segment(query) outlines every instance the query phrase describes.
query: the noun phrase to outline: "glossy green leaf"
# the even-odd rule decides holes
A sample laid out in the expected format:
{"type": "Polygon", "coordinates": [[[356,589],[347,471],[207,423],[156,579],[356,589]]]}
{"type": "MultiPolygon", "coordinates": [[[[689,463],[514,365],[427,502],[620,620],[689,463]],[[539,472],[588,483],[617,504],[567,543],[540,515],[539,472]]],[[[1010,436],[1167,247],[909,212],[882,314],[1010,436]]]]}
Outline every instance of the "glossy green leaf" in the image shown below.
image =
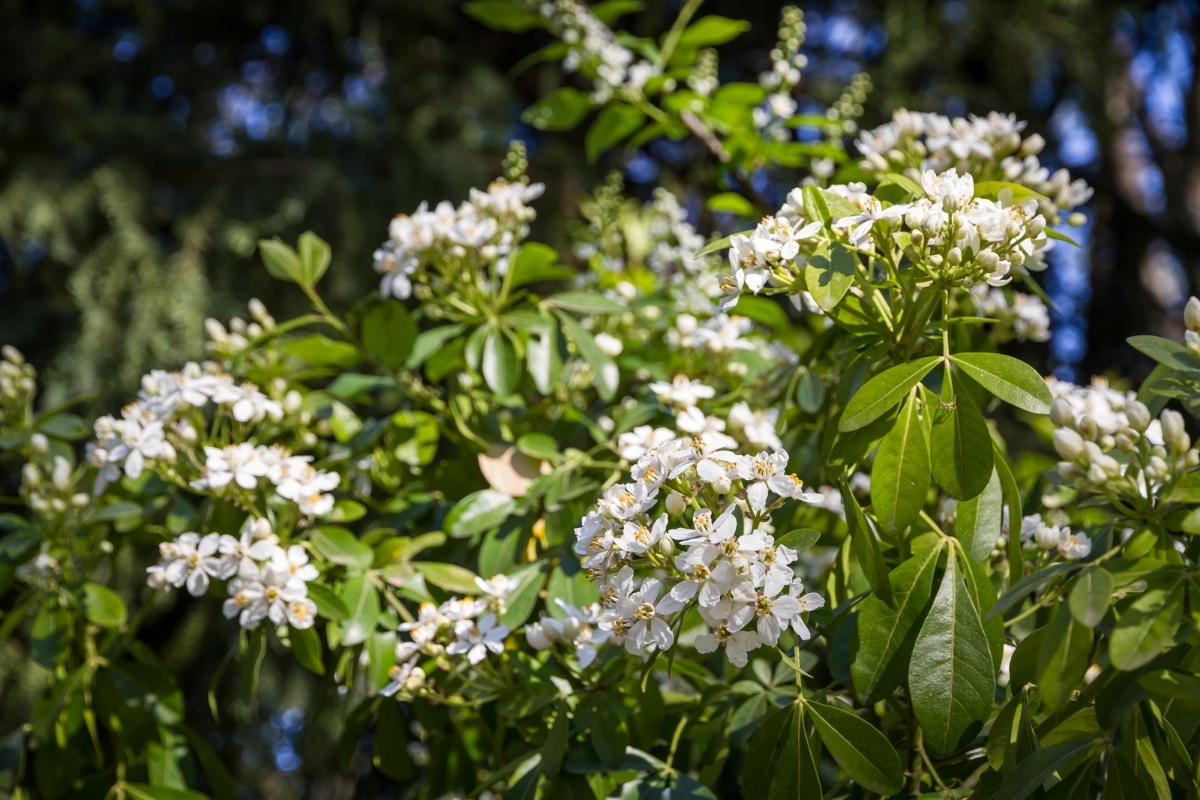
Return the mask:
{"type": "Polygon", "coordinates": [[[1003,782],[996,796],[1005,800],[1023,800],[1041,788],[1042,784],[1060,769],[1092,750],[1102,745],[1102,742],[1086,738],[1077,738],[1041,748],[1017,764],[1003,782]]]}
{"type": "Polygon", "coordinates": [[[996,353],[968,352],[950,356],[956,366],[994,395],[1009,404],[1033,413],[1042,414],[1048,413],[1053,399],[1044,379],[1036,370],[1024,362],[1012,357],[996,353]]]}
{"type": "Polygon", "coordinates": [[[953,408],[942,409],[935,413],[931,439],[931,461],[933,476],[946,493],[959,500],[966,500],[977,496],[985,489],[992,477],[994,456],[991,437],[986,423],[968,395],[958,391],[954,397],[953,408]]]}
{"type": "Polygon", "coordinates": [[[516,506],[515,500],[505,493],[492,489],[484,489],[468,495],[461,500],[448,512],[444,521],[445,530],[453,537],[460,538],[469,537],[497,527],[511,515],[516,506]]]}
{"type": "Polygon", "coordinates": [[[741,195],[735,192],[722,192],[711,197],[706,203],[707,209],[719,213],[727,213],[749,218],[755,218],[758,214],[758,210],[755,205],[741,195]]]}
{"type": "Polygon", "coordinates": [[[696,48],[707,47],[722,44],[731,40],[750,28],[750,22],[743,20],[738,20],[715,15],[711,15],[700,18],[683,31],[678,40],[678,47],[683,48],[696,48]]]}
{"type": "Polygon", "coordinates": [[[1018,689],[1014,688],[1015,694],[1008,704],[998,714],[988,734],[987,751],[989,762],[993,769],[1000,770],[1007,764],[1011,767],[1034,752],[1038,746],[1038,740],[1032,724],[1029,703],[1031,687],[1022,687],[1018,689]]]}
{"type": "Polygon", "coordinates": [[[844,432],[858,430],[881,416],[900,402],[907,394],[917,384],[943,360],[939,357],[931,356],[890,368],[871,379],[854,393],[843,411],[838,430],[844,432]]]}
{"type": "Polygon", "coordinates": [[[938,591],[917,635],[908,671],[910,693],[914,712],[925,733],[925,741],[940,753],[950,753],[962,746],[968,734],[979,727],[991,712],[996,678],[990,647],[981,618],[970,597],[955,558],[949,558],[938,591]]]}
{"type": "Polygon", "coordinates": [[[915,396],[911,395],[904,404],[892,430],[884,437],[879,447],[871,472],[871,498],[873,510],[883,530],[890,532],[898,532],[917,520],[924,505],[931,477],[930,455],[920,411],[920,405],[915,396]]]}
{"type": "Polygon", "coordinates": [[[894,569],[889,577],[894,597],[894,609],[874,595],[867,596],[860,604],[856,627],[856,636],[851,645],[850,667],[856,693],[865,703],[895,689],[905,674],[918,629],[916,625],[927,606],[931,595],[934,576],[942,548],[936,545],[917,554],[894,569]]]}
{"type": "Polygon", "coordinates": [[[811,746],[807,740],[799,707],[794,703],[766,717],[750,739],[742,773],[742,796],[774,800],[804,796],[804,791],[814,788],[814,761],[811,746]]]}
{"type": "Polygon", "coordinates": [[[1009,589],[997,601],[987,613],[986,619],[990,619],[1001,615],[1010,608],[1022,601],[1027,596],[1036,589],[1048,583],[1061,575],[1081,569],[1084,565],[1078,562],[1056,562],[1038,570],[1020,581],[1009,589]]]}
{"type": "Polygon", "coordinates": [[[829,312],[840,303],[853,282],[856,273],[857,257],[841,243],[835,241],[829,244],[821,243],[809,258],[804,268],[805,284],[813,298],[824,311],[829,312]]]}
{"type": "Polygon", "coordinates": [[[418,334],[417,326],[411,315],[402,303],[391,299],[375,303],[363,316],[360,327],[361,340],[365,351],[374,359],[390,369],[397,369],[405,364],[413,350],[418,334]]]}
{"type": "Polygon", "coordinates": [[[774,537],[776,546],[785,546],[794,550],[798,553],[807,550],[816,544],[820,540],[821,532],[811,528],[800,528],[789,531],[782,535],[774,537]]]}
{"type": "Polygon", "coordinates": [[[1183,345],[1160,337],[1147,335],[1139,335],[1127,339],[1128,343],[1139,351],[1153,359],[1160,364],[1173,369],[1191,372],[1200,372],[1200,359],[1183,345]]]}
{"type": "Polygon", "coordinates": [[[854,553],[873,592],[887,605],[894,606],[894,600],[886,566],[878,541],[854,495],[850,490],[848,484],[843,481],[841,488],[843,503],[847,513],[847,521],[851,534],[854,553]]]}
{"type": "Polygon", "coordinates": [[[532,458],[547,460],[557,460],[560,455],[557,442],[552,436],[542,433],[526,433],[519,437],[515,445],[518,451],[532,458]]]}
{"type": "Polygon", "coordinates": [[[302,269],[299,257],[295,250],[277,237],[269,240],[264,239],[258,242],[260,255],[269,274],[276,278],[296,283],[300,283],[302,269]]]}
{"type": "Polygon", "coordinates": [[[89,581],[82,586],[82,603],[86,617],[91,622],[104,628],[119,628],[124,624],[127,618],[127,610],[123,599],[114,591],[104,586],[89,581]]]}
{"type": "Polygon", "coordinates": [[[127,796],[136,800],[209,800],[204,794],[191,790],[145,784],[137,784],[125,783],[124,788],[127,796]]]}
{"type": "Polygon", "coordinates": [[[474,594],[479,592],[478,587],[475,581],[476,575],[466,568],[453,564],[425,561],[417,561],[412,564],[425,578],[428,582],[455,594],[474,594]]]}
{"type": "Polygon", "coordinates": [[[625,305],[615,300],[610,299],[597,291],[568,291],[551,296],[544,301],[550,305],[570,311],[585,314],[620,314],[628,310],[625,305]]]}
{"type": "MultiPolygon", "coordinates": [[[[507,575],[518,582],[507,597],[505,613],[500,617],[500,623],[514,630],[525,622],[536,607],[540,592],[546,582],[545,563],[535,563],[525,565],[507,575]]],[[[477,587],[470,591],[477,594],[477,587]]]]}
{"type": "Polygon", "coordinates": [[[306,231],[299,236],[297,249],[300,265],[300,281],[302,285],[311,287],[316,285],[327,270],[331,262],[332,253],[329,244],[311,231],[306,231]]]}
{"type": "Polygon", "coordinates": [[[984,563],[990,556],[1000,536],[1003,525],[1003,495],[999,472],[994,470],[991,478],[981,493],[975,497],[958,503],[954,528],[956,537],[962,544],[964,550],[971,559],[977,563],[984,563]]]}
{"type": "Polygon", "coordinates": [[[904,768],[900,756],[882,732],[852,712],[836,706],[810,701],[805,703],[806,713],[810,716],[823,743],[835,760],[846,772],[854,783],[873,792],[889,795],[899,792],[904,785],[904,768]]]}
{"type": "MultiPolygon", "coordinates": [[[[1145,800],[1162,797],[1156,790],[1150,776],[1141,764],[1133,766],[1119,750],[1109,760],[1107,774],[1100,800],[1145,800]]],[[[1168,800],[1171,796],[1169,792],[1163,800],[1168,800]]]]}
{"type": "Polygon", "coordinates": [[[484,342],[481,366],[481,371],[489,388],[498,395],[507,395],[512,393],[516,388],[520,374],[520,366],[515,347],[507,334],[499,328],[490,329],[484,342]]]}
{"type": "Polygon", "coordinates": [[[289,640],[293,654],[300,665],[316,675],[325,675],[325,670],[322,653],[322,645],[320,637],[314,628],[301,629],[291,628],[288,634],[289,640]]]}
{"type": "Polygon", "coordinates": [[[589,332],[574,318],[565,312],[558,310],[558,315],[566,332],[576,347],[580,355],[592,368],[595,374],[595,383],[598,393],[602,399],[611,401],[615,396],[619,381],[619,370],[611,358],[601,350],[589,332]]]}
{"type": "Polygon", "coordinates": [[[543,324],[532,330],[526,346],[526,358],[527,368],[539,393],[549,396],[554,394],[557,390],[563,367],[563,357],[559,343],[561,338],[559,328],[554,319],[547,314],[543,318],[543,324]]]}
{"type": "Polygon", "coordinates": [[[585,150],[588,163],[594,163],[599,155],[618,144],[639,129],[645,120],[645,114],[639,108],[614,101],[603,109],[589,128],[585,137],[585,150]]]}
{"type": "Polygon", "coordinates": [[[522,113],[522,120],[540,130],[547,131],[565,131],[576,127],[594,107],[589,94],[572,87],[561,87],[536,102],[522,113]]]}
{"type": "Polygon", "coordinates": [[[348,579],[342,589],[341,598],[349,611],[349,617],[342,625],[342,645],[348,647],[362,643],[374,632],[380,615],[380,599],[377,589],[368,576],[357,575],[348,579]]]}
{"type": "Polygon", "coordinates": [[[313,546],[320,555],[332,563],[360,570],[368,569],[371,565],[374,557],[372,548],[357,539],[352,532],[342,527],[323,526],[315,529],[310,538],[313,546]]]}
{"type": "Polygon", "coordinates": [[[1129,671],[1145,665],[1160,653],[1171,643],[1183,617],[1184,581],[1177,580],[1164,586],[1151,588],[1135,597],[1134,602],[1122,611],[1109,641],[1109,653],[1113,666],[1120,670],[1129,671]]]}
{"type": "Polygon", "coordinates": [[[470,0],[463,7],[465,13],[487,26],[499,30],[517,33],[544,26],[544,21],[538,14],[525,8],[510,0],[470,0]]]}
{"type": "Polygon", "coordinates": [[[1040,645],[1037,664],[1037,684],[1042,697],[1051,711],[1061,710],[1070,699],[1073,691],[1081,682],[1090,663],[1093,640],[1092,630],[1077,621],[1066,605],[1060,604],[1056,608],[1040,645]]]}
{"type": "Polygon", "coordinates": [[[570,729],[568,707],[565,700],[559,702],[555,714],[555,719],[548,732],[542,747],[542,763],[544,772],[549,778],[558,775],[567,746],[567,740],[570,729]]]}
{"type": "Polygon", "coordinates": [[[1104,617],[1112,601],[1116,584],[1110,572],[1098,566],[1086,568],[1075,581],[1068,598],[1070,612],[1079,623],[1091,629],[1096,628],[1104,617]]]}
{"type": "Polygon", "coordinates": [[[311,334],[282,344],[281,349],[302,359],[314,366],[352,367],[359,363],[361,356],[358,348],[349,343],[336,341],[320,334],[311,334]]]}

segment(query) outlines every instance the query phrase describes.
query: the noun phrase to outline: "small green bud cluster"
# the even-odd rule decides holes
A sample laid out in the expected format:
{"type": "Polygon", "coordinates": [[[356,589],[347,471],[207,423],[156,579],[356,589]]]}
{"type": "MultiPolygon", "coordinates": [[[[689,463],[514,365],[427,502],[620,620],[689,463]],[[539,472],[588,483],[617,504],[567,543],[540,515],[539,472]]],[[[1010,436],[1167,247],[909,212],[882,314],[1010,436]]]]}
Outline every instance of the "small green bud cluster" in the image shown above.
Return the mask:
{"type": "Polygon", "coordinates": [[[16,348],[5,344],[0,350],[0,429],[19,430],[28,427],[31,421],[33,397],[36,392],[36,371],[16,348]]]}

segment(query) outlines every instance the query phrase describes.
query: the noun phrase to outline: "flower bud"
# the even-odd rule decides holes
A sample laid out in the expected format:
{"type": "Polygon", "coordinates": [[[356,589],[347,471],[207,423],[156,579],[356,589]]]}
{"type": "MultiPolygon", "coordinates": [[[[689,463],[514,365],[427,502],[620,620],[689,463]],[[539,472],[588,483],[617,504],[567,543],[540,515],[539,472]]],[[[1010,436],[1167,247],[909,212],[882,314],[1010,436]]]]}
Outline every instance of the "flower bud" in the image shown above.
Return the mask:
{"type": "Polygon", "coordinates": [[[672,491],[666,500],[666,509],[669,514],[673,516],[680,516],[686,508],[687,502],[683,495],[676,491],[672,491]]]}
{"type": "Polygon", "coordinates": [[[665,536],[658,540],[657,547],[658,551],[664,556],[669,558],[675,554],[675,543],[673,539],[667,536],[665,536]]]}
{"type": "Polygon", "coordinates": [[[1055,549],[1058,545],[1060,537],[1060,529],[1056,526],[1051,526],[1047,525],[1043,522],[1038,524],[1035,530],[1035,539],[1039,547],[1045,550],[1050,550],[1055,549]]]}
{"type": "Polygon", "coordinates": [[[1027,222],[1026,229],[1030,237],[1036,237],[1044,232],[1046,225],[1046,220],[1043,215],[1038,214],[1027,222]]]}
{"type": "Polygon", "coordinates": [[[962,263],[962,251],[959,247],[955,246],[948,251],[946,258],[949,263],[956,266],[962,263]]]}
{"type": "Polygon", "coordinates": [[[1034,133],[1025,139],[1020,146],[1019,154],[1022,156],[1037,155],[1045,148],[1045,140],[1041,135],[1034,133]]]}
{"type": "Polygon", "coordinates": [[[38,488],[41,483],[41,475],[35,464],[26,462],[22,468],[22,488],[26,490],[32,490],[38,488]]]}
{"type": "Polygon", "coordinates": [[[532,648],[539,651],[551,649],[558,639],[557,632],[550,628],[539,623],[532,623],[526,627],[526,637],[527,641],[532,648]]]}
{"type": "Polygon", "coordinates": [[[690,314],[684,313],[678,315],[676,319],[676,328],[680,334],[687,336],[692,334],[697,330],[698,324],[696,318],[690,314]]]}
{"type": "Polygon", "coordinates": [[[6,361],[16,366],[21,366],[24,362],[23,355],[14,347],[10,345],[5,345],[0,348],[0,356],[6,361]]]}
{"type": "Polygon", "coordinates": [[[1115,438],[1110,434],[1105,433],[1100,436],[1098,440],[1098,445],[1101,450],[1106,451],[1113,449],[1116,445],[1115,438]]]}
{"type": "Polygon", "coordinates": [[[731,489],[731,479],[726,475],[722,475],[710,484],[719,495],[727,494],[731,489]]]}
{"type": "Polygon", "coordinates": [[[1194,296],[1189,298],[1185,307],[1184,314],[1185,325],[1189,330],[1196,331],[1200,331],[1200,299],[1194,296]]]}
{"type": "Polygon", "coordinates": [[[54,489],[60,493],[64,493],[70,488],[71,466],[67,460],[61,456],[55,456],[51,477],[51,482],[54,489]]]}
{"type": "Polygon", "coordinates": [[[1193,449],[1189,449],[1184,459],[1186,467],[1193,468],[1200,465],[1200,451],[1193,449]]]}
{"type": "Polygon", "coordinates": [[[911,236],[911,240],[914,247],[919,248],[923,246],[925,237],[924,233],[919,229],[913,229],[911,236]]]}
{"type": "Polygon", "coordinates": [[[1075,422],[1075,418],[1074,413],[1068,401],[1062,398],[1058,398],[1052,403],[1049,414],[1051,420],[1057,427],[1072,427],[1075,422]]]}
{"type": "Polygon", "coordinates": [[[1165,408],[1160,415],[1164,443],[1171,448],[1181,452],[1187,450],[1190,446],[1190,439],[1185,429],[1182,415],[1178,412],[1165,408]]]}
{"type": "Polygon", "coordinates": [[[1068,428],[1060,428],[1054,431],[1053,442],[1056,450],[1065,461],[1075,461],[1085,452],[1084,441],[1078,433],[1068,428]]]}
{"type": "Polygon", "coordinates": [[[284,412],[289,415],[292,415],[299,411],[303,401],[302,395],[297,390],[290,390],[284,397],[282,405],[284,412]]]}
{"type": "Polygon", "coordinates": [[[1094,441],[1098,434],[1099,430],[1097,423],[1093,418],[1085,414],[1080,419],[1078,423],[1078,431],[1084,438],[1094,441]]]}
{"type": "Polygon", "coordinates": [[[562,639],[571,642],[575,641],[580,635],[582,631],[580,619],[572,615],[568,615],[561,623],[561,635],[562,639]]]}
{"type": "Polygon", "coordinates": [[[1114,439],[1116,448],[1123,452],[1130,453],[1134,452],[1136,448],[1136,444],[1135,440],[1125,433],[1118,433],[1114,439]]]}
{"type": "Polygon", "coordinates": [[[83,508],[87,506],[92,498],[86,493],[75,493],[70,499],[70,504],[76,508],[83,508]]]}
{"type": "Polygon", "coordinates": [[[607,355],[614,358],[621,354],[624,346],[621,340],[605,332],[602,332],[595,335],[594,340],[597,346],[607,355]]]}
{"type": "Polygon", "coordinates": [[[1099,463],[1093,463],[1088,468],[1086,475],[1088,482],[1096,485],[1100,485],[1107,482],[1108,474],[1099,463]]]}
{"type": "Polygon", "coordinates": [[[30,438],[30,447],[35,454],[42,455],[46,455],[49,451],[49,442],[47,437],[43,434],[39,432],[33,434],[30,438]]]}
{"type": "Polygon", "coordinates": [[[1130,425],[1136,432],[1143,433],[1149,425],[1152,418],[1149,410],[1146,405],[1136,400],[1132,400],[1127,406],[1125,412],[1130,425]]]}

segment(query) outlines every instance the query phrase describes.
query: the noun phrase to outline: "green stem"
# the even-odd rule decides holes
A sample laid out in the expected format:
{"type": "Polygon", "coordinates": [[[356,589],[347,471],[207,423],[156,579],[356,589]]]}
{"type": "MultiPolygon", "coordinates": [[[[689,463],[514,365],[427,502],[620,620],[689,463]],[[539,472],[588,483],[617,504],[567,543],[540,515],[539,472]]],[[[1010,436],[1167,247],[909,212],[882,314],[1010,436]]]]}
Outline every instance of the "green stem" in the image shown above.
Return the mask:
{"type": "Polygon", "coordinates": [[[703,2],[703,0],[688,0],[680,12],[664,39],[663,46],[659,54],[659,66],[665,67],[673,54],[684,30],[703,2]]]}

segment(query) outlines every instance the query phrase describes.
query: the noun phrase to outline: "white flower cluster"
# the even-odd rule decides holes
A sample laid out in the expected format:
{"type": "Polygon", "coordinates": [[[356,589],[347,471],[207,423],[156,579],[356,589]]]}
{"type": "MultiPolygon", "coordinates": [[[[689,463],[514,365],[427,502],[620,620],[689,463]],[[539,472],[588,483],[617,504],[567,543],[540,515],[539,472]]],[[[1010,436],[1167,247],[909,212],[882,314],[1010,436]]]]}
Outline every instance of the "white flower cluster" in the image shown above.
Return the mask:
{"type": "MultiPolygon", "coordinates": [[[[875,196],[866,193],[863,184],[835,185],[824,191],[844,198],[861,212],[833,220],[832,228],[838,239],[859,250],[873,250],[877,244],[875,233],[881,222],[893,233],[907,229],[914,249],[919,253],[916,266],[940,277],[958,281],[968,288],[984,280],[991,286],[1005,286],[1015,274],[1045,269],[1044,253],[1051,244],[1045,232],[1046,221],[1033,200],[1014,204],[1009,190],[1001,190],[998,200],[976,197],[973,176],[950,169],[940,174],[928,170],[920,176],[925,196],[910,202],[884,206],[875,196]]],[[[814,246],[830,239],[819,221],[805,222],[801,189],[794,189],[777,216],[764,218],[750,235],[738,234],[731,237],[729,258],[733,273],[723,278],[720,287],[724,295],[717,307],[723,312],[736,305],[744,289],[757,294],[770,283],[792,290],[803,285],[802,271],[814,246]]],[[[887,247],[891,238],[878,238],[887,247]]]]}
{"type": "Polygon", "coordinates": [[[712,297],[719,288],[722,259],[716,254],[697,256],[706,244],[705,238],[687,221],[686,213],[674,194],[659,186],[654,192],[654,199],[643,215],[646,220],[648,239],[655,244],[646,259],[646,264],[666,285],[673,308],[702,318],[712,314],[712,297]]]}
{"type": "Polygon", "coordinates": [[[1051,391],[1057,398],[1051,406],[1050,417],[1056,428],[1052,440],[1061,460],[1058,466],[1058,476],[1077,489],[1103,492],[1114,498],[1153,498],[1160,487],[1200,464],[1200,452],[1193,447],[1181,413],[1165,408],[1157,420],[1152,418],[1148,408],[1132,395],[1111,390],[1102,379],[1094,379],[1091,389],[1049,379],[1051,391]]]}
{"type": "MultiPolygon", "coordinates": [[[[710,448],[729,451],[738,447],[738,441],[726,433],[727,430],[737,435],[741,441],[753,448],[764,448],[774,451],[782,450],[783,446],[776,429],[780,412],[778,408],[753,411],[746,401],[738,401],[729,411],[726,419],[705,413],[694,404],[683,405],[676,410],[675,425],[679,433],[667,428],[648,425],[638,426],[618,436],[616,449],[621,458],[633,462],[677,439],[689,442],[696,437],[703,437],[710,448]]],[[[682,384],[687,379],[677,375],[675,382],[653,384],[661,399],[669,402],[672,396],[692,400],[695,389],[682,384]]],[[[703,387],[699,382],[692,381],[688,383],[703,387]]]]}
{"type": "Polygon", "coordinates": [[[208,446],[204,447],[206,458],[200,477],[190,482],[193,489],[220,492],[236,486],[249,491],[257,490],[264,478],[278,496],[296,503],[302,514],[310,516],[324,516],[334,508],[334,497],[329,493],[340,485],[340,474],[315,469],[311,464],[312,456],[294,456],[288,449],[278,445],[256,446],[244,442],[219,448],[208,446]]]}
{"type": "Polygon", "coordinates": [[[527,204],[543,194],[544,184],[537,183],[509,182],[501,179],[490,184],[486,192],[472,189],[468,200],[455,207],[447,201],[441,201],[432,211],[424,201],[412,215],[397,215],[389,225],[389,240],[374,252],[374,269],[382,275],[380,290],[383,295],[405,300],[413,293],[413,282],[422,266],[429,264],[440,266],[442,261],[462,262],[473,271],[483,263],[495,263],[498,275],[504,273],[509,255],[529,233],[529,224],[537,213],[527,204]]]}
{"type": "Polygon", "coordinates": [[[598,602],[577,608],[556,598],[556,602],[565,614],[563,621],[543,614],[538,622],[527,624],[525,631],[526,639],[530,646],[539,651],[549,650],[561,646],[569,650],[576,660],[580,668],[585,669],[593,663],[597,654],[597,644],[609,643],[610,635],[597,632],[599,619],[602,609],[598,602]]]}
{"type": "Polygon", "coordinates": [[[596,623],[634,655],[671,648],[676,638],[671,626],[693,602],[710,630],[696,638],[696,649],[705,654],[723,645],[732,663],[744,667],[750,651],[763,644],[775,646],[783,629],[790,627],[804,640],[811,636],[801,614],[823,606],[822,597],[804,591],[791,566],[798,556],[794,550],[774,542],[768,512],[788,499],[819,503],[821,496],[806,492],[797,476],[786,473],[788,454],[778,451],[749,456],[720,448],[733,441],[720,434],[706,434],[690,439],[671,439],[646,451],[631,469],[632,482],[611,486],[576,530],[576,552],[601,592],[603,609],[596,623]],[[655,574],[638,582],[634,568],[652,570],[655,574]]]}
{"type": "Polygon", "coordinates": [[[1073,533],[1069,526],[1050,525],[1040,514],[1033,514],[1022,518],[1021,540],[1047,551],[1056,550],[1067,560],[1080,560],[1087,557],[1091,550],[1091,540],[1085,533],[1079,532],[1073,533]]]}
{"type": "Polygon", "coordinates": [[[990,332],[997,343],[1003,343],[1011,340],[1044,342],[1050,339],[1049,310],[1039,297],[1015,291],[1011,293],[1011,301],[1003,289],[992,287],[985,283],[974,286],[970,291],[971,298],[979,315],[996,320],[990,332]]]}
{"type": "Polygon", "coordinates": [[[206,318],[205,327],[208,338],[208,349],[221,356],[229,358],[247,348],[250,342],[276,326],[276,321],[259,299],[253,298],[246,303],[251,321],[247,322],[239,317],[233,317],[227,327],[215,318],[206,318]]]}
{"type": "Polygon", "coordinates": [[[97,494],[123,473],[131,478],[138,478],[148,461],[155,460],[171,463],[176,459],[176,447],[170,440],[172,433],[185,440],[195,441],[196,433],[190,422],[182,418],[185,412],[210,405],[228,408],[234,420],[244,423],[256,423],[268,418],[279,421],[283,415],[283,407],[249,383],[236,383],[233,377],[218,370],[215,365],[190,362],[179,372],[155,370],[143,377],[138,399],[124,408],[120,419],[109,416],[97,418],[94,428],[97,440],[87,446],[88,456],[98,472],[95,488],[97,494]]]}
{"type": "Polygon", "coordinates": [[[556,0],[538,5],[540,15],[549,21],[551,29],[567,46],[568,50],[563,62],[566,72],[580,72],[593,79],[592,100],[597,103],[604,103],[614,96],[636,97],[641,94],[648,81],[661,73],[660,69],[649,61],[637,57],[633,51],[618,42],[612,30],[596,17],[587,5],[577,0],[556,0]]]}
{"type": "Polygon", "coordinates": [[[465,655],[468,663],[474,667],[484,661],[489,653],[500,654],[510,630],[497,620],[505,611],[505,601],[516,585],[516,580],[504,575],[496,575],[489,579],[476,578],[476,583],[482,594],[481,598],[453,597],[438,605],[427,601],[419,606],[417,619],[399,625],[399,632],[408,634],[409,640],[396,642],[396,663],[389,671],[391,680],[379,693],[390,697],[403,688],[414,694],[426,683],[426,671],[417,663],[421,656],[465,655]]]}
{"type": "Polygon", "coordinates": [[[917,180],[928,169],[939,173],[949,169],[971,174],[982,180],[1000,180],[1024,185],[1051,200],[1039,210],[1053,222],[1059,222],[1060,215],[1086,203],[1092,197],[1092,190],[1081,178],[1072,182],[1066,168],[1052,174],[1039,162],[1038,155],[1046,144],[1040,135],[1035,134],[1022,138],[1021,132],[1027,124],[1011,115],[990,112],[987,117],[951,118],[938,114],[913,112],[900,109],[895,111],[891,122],[860,134],[856,146],[864,157],[862,167],[877,178],[898,170],[917,180]]]}
{"type": "Polygon", "coordinates": [[[759,84],[769,92],[765,103],[753,110],[752,115],[755,128],[761,132],[771,128],[772,139],[787,140],[791,132],[778,124],[791,118],[796,113],[797,104],[791,95],[801,78],[801,70],[807,66],[807,57],[799,52],[805,38],[806,28],[801,10],[793,6],[783,8],[778,34],[778,44],[770,51],[771,69],[759,75],[759,84]]]}
{"type": "Polygon", "coordinates": [[[224,601],[223,611],[227,619],[237,617],[242,628],[255,629],[266,618],[276,625],[289,625],[300,630],[313,626],[317,612],[316,605],[308,597],[307,583],[319,578],[319,570],[310,563],[304,547],[298,544],[284,549],[265,518],[250,518],[243,527],[240,539],[227,534],[185,532],[172,541],[161,543],[159,563],[147,568],[149,587],[162,590],[185,587],[192,596],[199,597],[208,592],[213,580],[228,580],[228,599],[224,601]]]}

